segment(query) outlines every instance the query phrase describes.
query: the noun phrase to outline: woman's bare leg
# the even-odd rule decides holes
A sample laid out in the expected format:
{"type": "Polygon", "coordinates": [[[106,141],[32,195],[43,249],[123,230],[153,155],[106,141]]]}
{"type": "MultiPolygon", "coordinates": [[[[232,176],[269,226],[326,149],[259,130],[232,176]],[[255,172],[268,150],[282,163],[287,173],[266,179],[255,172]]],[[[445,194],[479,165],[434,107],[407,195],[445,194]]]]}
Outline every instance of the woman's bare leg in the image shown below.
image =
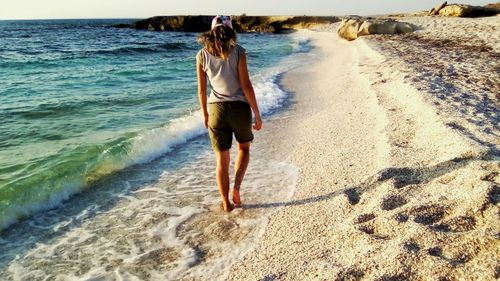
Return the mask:
{"type": "Polygon", "coordinates": [[[216,179],[222,201],[222,207],[224,211],[229,212],[233,210],[234,206],[230,203],[228,198],[229,188],[229,176],[230,154],[230,150],[226,150],[224,151],[215,151],[217,162],[216,175],[216,179]]]}
{"type": "Polygon", "coordinates": [[[235,165],[235,179],[232,193],[233,197],[233,201],[236,206],[241,205],[240,193],[239,192],[241,184],[243,180],[249,163],[250,155],[250,142],[243,143],[238,143],[238,152],[237,159],[235,165]]]}

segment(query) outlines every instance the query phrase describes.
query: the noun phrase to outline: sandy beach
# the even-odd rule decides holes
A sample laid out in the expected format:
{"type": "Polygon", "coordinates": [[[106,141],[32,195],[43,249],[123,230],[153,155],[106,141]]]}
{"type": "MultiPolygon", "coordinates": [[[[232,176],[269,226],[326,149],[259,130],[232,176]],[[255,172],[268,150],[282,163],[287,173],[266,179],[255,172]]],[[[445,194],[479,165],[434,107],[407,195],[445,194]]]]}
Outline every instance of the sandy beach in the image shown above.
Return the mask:
{"type": "MultiPolygon", "coordinates": [[[[31,22],[3,21],[0,28],[6,52],[0,52],[0,64],[9,86],[0,89],[4,132],[0,157],[6,160],[0,168],[0,229],[0,274],[0,280],[265,280],[498,280],[500,276],[500,152],[500,108],[500,17],[468,18],[419,17],[414,15],[396,18],[417,27],[417,31],[401,35],[369,35],[349,42],[336,35],[340,23],[319,25],[318,18],[297,17],[295,27],[309,29],[278,35],[251,33],[239,35],[238,42],[247,49],[250,72],[264,122],[264,129],[255,133],[250,164],[241,189],[243,206],[227,213],[220,208],[220,197],[215,179],[216,162],[200,113],[196,94],[195,55],[199,48],[195,33],[157,32],[102,28],[115,20],[35,20],[31,22]]],[[[237,152],[233,141],[231,176],[237,152]]],[[[256,30],[274,23],[268,20],[256,30]]],[[[269,7],[251,2],[255,7],[269,7]]]]}
{"type": "Polygon", "coordinates": [[[498,110],[499,64],[498,17],[470,19],[421,17],[400,19],[417,25],[422,29],[410,35],[369,36],[349,43],[338,38],[335,24],[308,33],[314,46],[310,62],[285,74],[281,84],[293,94],[292,109],[265,123],[267,133],[257,135],[256,147],[266,147],[270,154],[298,166],[299,174],[295,193],[289,201],[280,204],[253,250],[232,266],[226,280],[494,280],[500,277],[499,170],[497,147],[499,143],[498,110]]]}

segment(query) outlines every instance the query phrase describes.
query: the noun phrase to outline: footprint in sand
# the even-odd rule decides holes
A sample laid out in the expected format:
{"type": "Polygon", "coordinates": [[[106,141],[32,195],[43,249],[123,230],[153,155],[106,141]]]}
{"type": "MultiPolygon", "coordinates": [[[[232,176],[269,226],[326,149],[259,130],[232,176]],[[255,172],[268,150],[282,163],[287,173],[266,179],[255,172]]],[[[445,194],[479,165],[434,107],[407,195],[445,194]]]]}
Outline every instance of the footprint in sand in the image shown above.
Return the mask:
{"type": "Polygon", "coordinates": [[[355,188],[351,188],[344,191],[345,196],[346,195],[348,200],[351,205],[355,205],[359,203],[360,199],[360,195],[356,189],[355,188]]]}
{"type": "Polygon", "coordinates": [[[354,224],[358,224],[362,223],[367,222],[374,219],[375,217],[376,216],[372,213],[365,213],[367,214],[362,214],[357,217],[354,221],[354,224]]]}
{"type": "Polygon", "coordinates": [[[441,257],[442,255],[442,249],[439,247],[432,247],[427,250],[427,252],[429,255],[437,257],[441,257]]]}
{"type": "Polygon", "coordinates": [[[365,273],[364,271],[358,268],[353,267],[342,270],[340,273],[339,273],[335,280],[360,280],[364,277],[365,273]]]}
{"type": "Polygon", "coordinates": [[[442,248],[438,246],[434,247],[432,247],[427,250],[427,254],[431,256],[433,256],[443,260],[447,262],[452,266],[462,265],[471,261],[473,257],[473,255],[466,254],[462,253],[458,256],[453,256],[449,257],[444,254],[442,248]]]}
{"type": "Polygon", "coordinates": [[[495,185],[488,191],[488,199],[490,203],[495,204],[495,205],[500,203],[500,187],[495,185]]]}
{"type": "Polygon", "coordinates": [[[402,206],[408,203],[408,200],[405,198],[399,195],[390,195],[382,199],[382,202],[380,206],[381,209],[386,211],[393,210],[402,206]]]}
{"type": "Polygon", "coordinates": [[[474,217],[470,216],[457,216],[459,217],[455,217],[436,225],[433,225],[432,228],[433,230],[445,232],[453,232],[455,233],[460,232],[464,232],[474,230],[476,227],[476,220],[474,217]]]}
{"type": "Polygon", "coordinates": [[[418,253],[421,249],[421,248],[417,243],[410,241],[408,241],[403,244],[403,248],[407,251],[413,253],[418,253]]]}
{"type": "Polygon", "coordinates": [[[398,213],[395,218],[399,223],[403,223],[408,221],[409,217],[406,213],[398,213]]]}
{"type": "Polygon", "coordinates": [[[425,225],[431,225],[443,219],[448,211],[449,208],[443,205],[435,204],[429,205],[424,205],[414,208],[410,211],[410,215],[414,216],[414,222],[425,225]]]}
{"type": "Polygon", "coordinates": [[[374,228],[372,226],[368,226],[365,225],[358,227],[358,231],[359,230],[367,234],[372,235],[374,234],[374,228]]]}
{"type": "Polygon", "coordinates": [[[366,234],[367,234],[376,239],[387,240],[390,238],[386,235],[377,234],[374,227],[370,225],[362,225],[358,227],[358,230],[366,234]]]}

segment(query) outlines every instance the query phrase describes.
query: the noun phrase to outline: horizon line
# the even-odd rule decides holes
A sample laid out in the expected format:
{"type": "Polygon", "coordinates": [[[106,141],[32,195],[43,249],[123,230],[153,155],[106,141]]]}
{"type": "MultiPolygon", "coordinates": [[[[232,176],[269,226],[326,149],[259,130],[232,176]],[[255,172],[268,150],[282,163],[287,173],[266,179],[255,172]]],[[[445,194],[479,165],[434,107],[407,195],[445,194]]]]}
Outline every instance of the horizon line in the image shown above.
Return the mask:
{"type": "MultiPolygon", "coordinates": [[[[117,20],[146,19],[154,17],[182,16],[214,16],[216,15],[204,14],[183,14],[185,15],[177,14],[173,14],[171,15],[156,15],[144,17],[112,17],[106,18],[100,17],[96,18],[88,17],[80,17],[44,18],[0,18],[0,21],[17,21],[40,20],[109,20],[117,20]]],[[[373,16],[387,16],[395,14],[412,14],[424,11],[423,9],[422,11],[408,12],[397,12],[381,14],[358,15],[354,14],[336,15],[326,15],[296,14],[283,14],[267,15],[247,14],[245,13],[228,15],[231,16],[253,16],[270,17],[291,16],[300,17],[298,16],[313,17],[335,17],[358,16],[366,17],[373,16]]]]}

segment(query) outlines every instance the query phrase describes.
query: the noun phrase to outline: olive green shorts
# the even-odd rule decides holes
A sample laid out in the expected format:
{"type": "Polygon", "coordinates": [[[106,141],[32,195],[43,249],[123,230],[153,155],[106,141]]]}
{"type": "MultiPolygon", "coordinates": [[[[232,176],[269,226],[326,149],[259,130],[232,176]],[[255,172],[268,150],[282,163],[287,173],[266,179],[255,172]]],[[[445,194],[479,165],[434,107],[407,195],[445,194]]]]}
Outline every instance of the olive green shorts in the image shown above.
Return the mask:
{"type": "Polygon", "coordinates": [[[252,141],[254,137],[252,133],[252,118],[251,109],[248,103],[239,101],[233,102],[223,102],[209,103],[208,106],[209,111],[208,128],[209,134],[213,148],[218,151],[222,151],[230,149],[232,144],[232,135],[234,134],[237,141],[241,143],[252,141]]]}

